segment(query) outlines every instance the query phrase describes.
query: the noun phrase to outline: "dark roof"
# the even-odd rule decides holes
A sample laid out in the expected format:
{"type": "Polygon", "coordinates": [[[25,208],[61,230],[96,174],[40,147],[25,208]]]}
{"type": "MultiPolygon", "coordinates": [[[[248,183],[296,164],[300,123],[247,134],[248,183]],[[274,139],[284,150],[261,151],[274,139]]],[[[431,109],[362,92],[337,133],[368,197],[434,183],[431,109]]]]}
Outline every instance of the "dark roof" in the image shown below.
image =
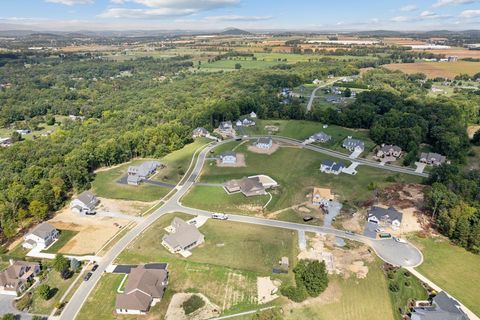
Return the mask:
{"type": "Polygon", "coordinates": [[[259,139],[258,137],[257,144],[270,144],[272,141],[273,140],[269,137],[260,137],[259,139]]]}
{"type": "Polygon", "coordinates": [[[324,160],[323,162],[322,160],[322,165],[326,166],[331,167],[335,164],[335,162],[331,160],[324,160]]]}
{"type": "Polygon", "coordinates": [[[343,169],[345,166],[341,163],[335,163],[331,168],[331,170],[335,171],[339,171],[343,169]]]}
{"type": "Polygon", "coordinates": [[[231,156],[236,157],[236,153],[233,151],[224,151],[226,152],[222,152],[220,155],[221,158],[228,156],[231,156]]]}
{"type": "Polygon", "coordinates": [[[378,220],[382,220],[386,219],[392,221],[397,220],[401,222],[402,220],[403,214],[392,207],[391,207],[387,209],[375,206],[368,211],[369,216],[375,216],[378,220]]]}
{"type": "Polygon", "coordinates": [[[77,199],[90,209],[94,209],[95,207],[99,202],[95,195],[89,191],[85,191],[83,192],[77,196],[77,199]]]}
{"type": "Polygon", "coordinates": [[[465,313],[459,308],[459,303],[454,299],[450,297],[443,291],[435,296],[432,300],[432,306],[422,307],[415,307],[411,315],[411,320],[467,320],[469,319],[465,313]]]}
{"type": "Polygon", "coordinates": [[[44,222],[34,228],[30,233],[35,235],[43,239],[47,238],[54,230],[57,230],[51,224],[44,222]]]}

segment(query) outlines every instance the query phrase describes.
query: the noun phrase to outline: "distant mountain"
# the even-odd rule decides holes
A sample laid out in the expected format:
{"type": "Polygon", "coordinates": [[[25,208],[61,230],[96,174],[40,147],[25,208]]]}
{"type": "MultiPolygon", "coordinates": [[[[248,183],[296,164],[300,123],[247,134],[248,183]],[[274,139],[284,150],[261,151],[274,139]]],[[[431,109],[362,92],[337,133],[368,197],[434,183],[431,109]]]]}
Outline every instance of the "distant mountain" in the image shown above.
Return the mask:
{"type": "Polygon", "coordinates": [[[222,35],[251,35],[253,34],[247,31],[236,28],[229,28],[217,34],[222,35]]]}

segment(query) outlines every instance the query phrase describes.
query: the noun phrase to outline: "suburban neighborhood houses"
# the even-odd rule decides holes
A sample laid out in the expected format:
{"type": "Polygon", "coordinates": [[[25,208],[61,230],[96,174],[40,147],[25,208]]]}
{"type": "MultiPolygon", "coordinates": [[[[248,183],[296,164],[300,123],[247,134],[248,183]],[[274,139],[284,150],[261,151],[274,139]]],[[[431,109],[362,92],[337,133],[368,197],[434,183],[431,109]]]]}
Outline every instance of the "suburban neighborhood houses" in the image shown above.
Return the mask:
{"type": "Polygon", "coordinates": [[[237,160],[237,156],[235,152],[231,151],[228,151],[221,153],[220,156],[219,155],[222,164],[236,164],[237,160]]]}
{"type": "Polygon", "coordinates": [[[40,264],[35,262],[16,261],[10,260],[10,263],[8,267],[0,273],[0,294],[3,294],[17,296],[23,293],[33,282],[35,277],[40,271],[40,264]]]}
{"type": "Polygon", "coordinates": [[[421,153],[420,158],[420,162],[425,163],[431,165],[437,166],[442,164],[446,162],[447,161],[445,156],[443,156],[437,153],[433,153],[430,152],[426,153],[421,153]]]}
{"type": "Polygon", "coordinates": [[[24,241],[22,245],[24,248],[31,249],[35,248],[37,250],[42,250],[46,248],[52,244],[57,238],[59,234],[59,231],[49,223],[44,222],[40,224],[35,227],[24,237],[24,241]]]}
{"type": "Polygon", "coordinates": [[[393,207],[387,208],[383,208],[375,206],[368,211],[368,216],[367,221],[378,224],[380,226],[388,227],[392,227],[394,230],[399,228],[402,222],[403,214],[394,208],[393,207]]]}
{"type": "Polygon", "coordinates": [[[243,194],[247,197],[262,195],[266,194],[268,189],[277,187],[278,185],[276,181],[269,177],[265,175],[258,175],[256,176],[244,177],[241,179],[236,179],[228,181],[225,185],[225,190],[230,194],[241,192],[243,194]]]}
{"type": "Polygon", "coordinates": [[[138,185],[145,180],[150,176],[155,173],[158,168],[162,167],[161,163],[157,161],[144,161],[141,165],[137,166],[129,166],[127,173],[127,183],[130,185],[138,185]]]}
{"type": "Polygon", "coordinates": [[[464,313],[460,306],[458,302],[443,291],[437,294],[431,301],[425,305],[424,303],[417,303],[417,306],[413,308],[411,316],[411,320],[469,320],[468,316],[464,313]]]}
{"type": "Polygon", "coordinates": [[[339,162],[338,163],[334,161],[330,160],[323,160],[320,167],[320,171],[326,173],[330,174],[339,175],[345,167],[345,166],[343,163],[339,162]]]}
{"type": "Polygon", "coordinates": [[[261,137],[263,138],[259,138],[256,143],[256,147],[261,149],[265,149],[267,150],[271,148],[273,144],[273,140],[272,139],[268,137],[269,138],[261,137]]]}
{"type": "Polygon", "coordinates": [[[319,132],[309,137],[309,140],[313,142],[325,143],[331,140],[332,138],[331,136],[323,132],[319,132]]]}
{"type": "Polygon", "coordinates": [[[352,152],[357,151],[363,151],[365,148],[365,144],[363,141],[356,139],[351,138],[353,137],[347,137],[343,142],[342,146],[348,150],[352,152]]]}
{"type": "Polygon", "coordinates": [[[402,154],[402,150],[400,147],[393,145],[382,145],[377,152],[376,155],[379,158],[394,157],[392,158],[398,159],[402,154]]]}
{"type": "Polygon", "coordinates": [[[163,236],[162,241],[162,245],[168,249],[172,253],[180,253],[182,256],[187,257],[191,254],[190,250],[200,245],[204,242],[204,237],[198,230],[195,225],[190,224],[179,218],[175,217],[170,225],[166,230],[170,233],[163,236]]]}
{"type": "Polygon", "coordinates": [[[135,314],[140,315],[148,313],[149,309],[157,304],[163,297],[168,281],[168,272],[164,269],[147,269],[145,265],[139,265],[130,269],[123,292],[117,295],[115,307],[117,314],[135,314]]]}
{"type": "Polygon", "coordinates": [[[70,206],[71,209],[78,213],[83,213],[88,215],[90,214],[94,214],[96,213],[95,209],[96,207],[100,202],[98,199],[92,192],[88,191],[84,191],[71,201],[70,206]]]}

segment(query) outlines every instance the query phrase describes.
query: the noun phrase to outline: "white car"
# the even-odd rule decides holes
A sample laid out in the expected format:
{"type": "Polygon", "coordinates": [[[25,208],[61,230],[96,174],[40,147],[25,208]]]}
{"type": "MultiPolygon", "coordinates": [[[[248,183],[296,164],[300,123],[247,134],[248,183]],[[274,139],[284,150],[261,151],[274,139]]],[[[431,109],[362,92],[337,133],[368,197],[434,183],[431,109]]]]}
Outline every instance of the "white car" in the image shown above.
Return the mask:
{"type": "Polygon", "coordinates": [[[212,219],[224,220],[228,220],[228,215],[219,213],[215,213],[213,214],[212,215],[212,219]]]}
{"type": "Polygon", "coordinates": [[[407,243],[407,241],[398,237],[394,237],[393,239],[397,242],[402,243],[407,243]]]}

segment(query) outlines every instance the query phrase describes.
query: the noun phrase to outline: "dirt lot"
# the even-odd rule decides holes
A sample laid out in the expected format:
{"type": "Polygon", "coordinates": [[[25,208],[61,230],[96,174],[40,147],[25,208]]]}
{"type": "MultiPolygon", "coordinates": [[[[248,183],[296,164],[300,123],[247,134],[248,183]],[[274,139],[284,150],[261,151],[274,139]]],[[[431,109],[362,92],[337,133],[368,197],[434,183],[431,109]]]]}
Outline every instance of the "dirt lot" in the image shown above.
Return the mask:
{"type": "Polygon", "coordinates": [[[277,280],[271,280],[270,277],[257,277],[257,294],[258,298],[257,299],[259,304],[264,304],[274,300],[280,296],[277,293],[279,288],[281,284],[281,282],[277,280]]]}
{"type": "Polygon", "coordinates": [[[399,64],[390,64],[383,66],[388,69],[393,70],[399,70],[408,74],[418,73],[422,73],[426,74],[428,78],[442,77],[452,79],[457,75],[462,74],[466,74],[473,75],[480,70],[480,62],[473,62],[460,61],[456,62],[424,62],[399,64]]]}
{"type": "Polygon", "coordinates": [[[299,253],[298,259],[310,259],[314,260],[325,261],[327,267],[327,271],[331,274],[339,274],[346,278],[348,278],[353,275],[360,279],[362,279],[366,277],[368,273],[368,267],[365,265],[369,262],[372,262],[374,258],[366,246],[362,245],[352,249],[347,250],[340,248],[334,246],[335,237],[330,235],[317,235],[313,237],[309,237],[309,248],[299,253]]]}
{"type": "Polygon", "coordinates": [[[219,158],[216,163],[218,167],[246,167],[245,156],[243,153],[237,153],[236,156],[237,156],[237,160],[235,164],[223,164],[219,158]]]}
{"type": "Polygon", "coordinates": [[[252,145],[248,146],[248,150],[254,153],[262,154],[266,154],[270,155],[277,151],[280,146],[276,143],[273,143],[271,148],[269,149],[264,149],[258,148],[254,145],[252,145]]]}
{"type": "Polygon", "coordinates": [[[167,311],[165,318],[165,320],[201,320],[213,318],[219,316],[219,307],[208,300],[210,299],[199,293],[194,294],[200,296],[206,303],[204,307],[187,316],[184,312],[182,306],[183,302],[189,299],[193,294],[189,293],[176,293],[172,298],[167,311]]]}
{"type": "Polygon", "coordinates": [[[112,199],[102,198],[98,198],[100,201],[99,210],[117,213],[132,215],[138,215],[142,213],[149,208],[155,204],[155,202],[151,202],[131,201],[112,199]]]}
{"type": "Polygon", "coordinates": [[[67,207],[62,210],[52,219],[47,221],[59,229],[79,231],[60,251],[62,253],[79,254],[77,255],[93,254],[99,251],[104,244],[118,232],[121,229],[113,224],[115,223],[122,227],[129,223],[129,221],[117,218],[86,216],[81,216],[72,212],[69,207],[67,207]]]}

